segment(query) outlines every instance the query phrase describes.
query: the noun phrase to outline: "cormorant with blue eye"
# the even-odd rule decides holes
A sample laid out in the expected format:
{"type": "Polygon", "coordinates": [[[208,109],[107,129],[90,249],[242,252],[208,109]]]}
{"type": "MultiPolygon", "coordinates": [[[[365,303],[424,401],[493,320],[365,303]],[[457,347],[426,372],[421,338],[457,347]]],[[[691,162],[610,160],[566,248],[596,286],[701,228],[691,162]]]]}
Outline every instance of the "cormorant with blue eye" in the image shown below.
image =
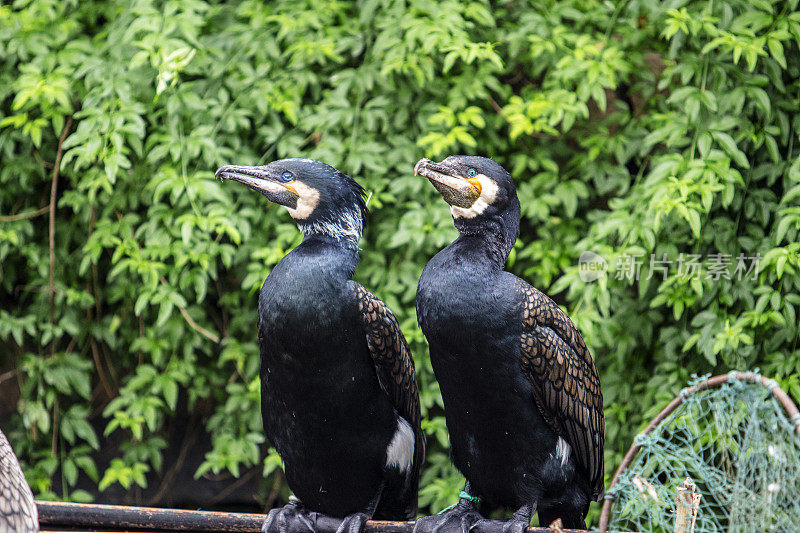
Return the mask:
{"type": "Polygon", "coordinates": [[[453,463],[468,480],[457,506],[443,514],[419,519],[415,532],[484,531],[523,532],[537,509],[542,527],[561,517],[565,528],[585,529],[585,519],[590,501],[602,499],[604,424],[602,395],[598,374],[583,339],[571,320],[549,297],[503,268],[519,232],[520,206],[510,174],[492,159],[470,156],[450,156],[439,164],[424,158],[415,165],[415,173],[426,177],[449,205],[459,237],[427,263],[418,284],[417,318],[430,346],[431,360],[443,397],[453,463]],[[517,510],[509,521],[483,520],[472,502],[484,497],[489,503],[517,510]]]}
{"type": "Polygon", "coordinates": [[[425,440],[420,425],[420,407],[413,359],[394,315],[382,301],[352,279],[358,262],[358,247],[366,213],[362,188],[351,178],[325,163],[307,159],[284,159],[261,166],[226,165],[218,169],[215,176],[238,181],[263,194],[269,201],[285,206],[303,233],[305,238],[272,269],[261,290],[258,309],[258,327],[261,361],[262,416],[266,435],[284,461],[287,482],[297,498],[281,509],[271,510],[262,528],[266,533],[316,531],[331,519],[321,520],[320,514],[342,518],[338,532],[358,533],[368,519],[409,520],[416,517],[419,470],[424,456],[425,440]]]}

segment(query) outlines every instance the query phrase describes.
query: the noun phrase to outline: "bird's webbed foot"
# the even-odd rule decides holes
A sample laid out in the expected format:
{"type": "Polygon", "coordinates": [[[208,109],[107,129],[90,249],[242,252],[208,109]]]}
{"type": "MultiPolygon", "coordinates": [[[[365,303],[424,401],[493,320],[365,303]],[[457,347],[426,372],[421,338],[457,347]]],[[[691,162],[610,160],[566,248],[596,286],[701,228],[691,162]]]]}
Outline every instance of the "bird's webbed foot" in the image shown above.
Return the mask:
{"type": "Polygon", "coordinates": [[[470,529],[470,533],[524,533],[530,524],[530,520],[526,521],[520,518],[515,517],[508,520],[482,519],[474,523],[470,529]]]}
{"type": "Polygon", "coordinates": [[[515,512],[511,518],[507,520],[494,520],[484,519],[480,520],[474,524],[471,529],[471,533],[524,533],[530,524],[532,516],[536,509],[536,504],[532,503],[525,505],[515,512]]]}
{"type": "Polygon", "coordinates": [[[262,533],[316,533],[317,513],[311,512],[304,508],[299,501],[292,501],[281,508],[277,508],[270,510],[262,526],[262,533]]]}
{"type": "Polygon", "coordinates": [[[472,502],[462,499],[455,507],[442,513],[435,515],[422,517],[417,520],[414,527],[413,533],[468,533],[474,524],[483,519],[482,515],[478,512],[472,502]]]}
{"type": "Polygon", "coordinates": [[[336,533],[363,533],[366,523],[370,518],[370,516],[363,512],[358,512],[345,517],[336,531],[336,533]]]}

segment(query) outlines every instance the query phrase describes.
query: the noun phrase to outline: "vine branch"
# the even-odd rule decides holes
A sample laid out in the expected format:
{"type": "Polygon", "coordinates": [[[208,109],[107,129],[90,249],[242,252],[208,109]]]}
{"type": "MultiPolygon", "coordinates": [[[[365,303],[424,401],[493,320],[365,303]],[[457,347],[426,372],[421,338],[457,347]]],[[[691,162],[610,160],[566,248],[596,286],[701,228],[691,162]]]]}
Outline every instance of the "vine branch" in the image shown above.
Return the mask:
{"type": "MultiPolygon", "coordinates": [[[[55,291],[55,221],[56,201],[57,185],[59,174],[59,169],[63,153],[63,144],[65,140],[73,121],[72,115],[67,120],[59,139],[55,161],[53,165],[53,169],[49,209],[49,294],[50,322],[52,326],[55,321],[54,301],[55,291]]],[[[55,338],[51,344],[51,354],[55,349],[55,338]]]]}
{"type": "MultiPolygon", "coordinates": [[[[218,345],[220,341],[220,337],[203,327],[193,320],[186,309],[179,305],[176,306],[183,317],[190,327],[218,345]]],[[[167,281],[163,276],[159,279],[164,285],[168,285],[167,281]]]]}
{"type": "Polygon", "coordinates": [[[36,217],[42,215],[50,210],[50,204],[37,210],[24,212],[13,215],[5,215],[7,216],[0,215],[0,222],[10,222],[22,220],[36,217]]]}

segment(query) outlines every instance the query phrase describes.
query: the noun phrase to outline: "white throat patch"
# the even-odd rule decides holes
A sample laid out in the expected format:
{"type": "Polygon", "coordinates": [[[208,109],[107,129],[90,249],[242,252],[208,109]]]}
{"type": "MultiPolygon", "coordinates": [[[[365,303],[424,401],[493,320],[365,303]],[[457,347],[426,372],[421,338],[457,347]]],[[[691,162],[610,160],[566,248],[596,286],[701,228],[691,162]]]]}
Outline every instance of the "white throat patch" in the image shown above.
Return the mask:
{"type": "Polygon", "coordinates": [[[387,448],[386,455],[386,467],[397,467],[401,472],[407,472],[412,468],[415,446],[415,435],[411,425],[403,418],[397,415],[397,428],[391,442],[387,448]]]}
{"type": "Polygon", "coordinates": [[[292,185],[299,196],[296,208],[286,208],[297,223],[304,235],[319,234],[331,237],[338,241],[346,240],[351,241],[356,249],[363,230],[363,219],[361,213],[358,209],[345,211],[335,219],[318,219],[312,223],[306,222],[319,204],[320,194],[318,190],[299,181],[294,181],[292,185]]]}
{"type": "Polygon", "coordinates": [[[451,206],[451,213],[454,218],[466,218],[471,219],[483,213],[488,207],[496,199],[498,191],[498,186],[493,180],[483,174],[478,174],[476,178],[479,182],[481,186],[481,194],[476,200],[470,208],[463,208],[455,206],[451,206]]]}
{"type": "Polygon", "coordinates": [[[300,221],[308,218],[319,203],[320,194],[318,190],[299,181],[295,181],[290,184],[295,190],[299,196],[296,208],[287,208],[290,214],[295,220],[300,221]]]}

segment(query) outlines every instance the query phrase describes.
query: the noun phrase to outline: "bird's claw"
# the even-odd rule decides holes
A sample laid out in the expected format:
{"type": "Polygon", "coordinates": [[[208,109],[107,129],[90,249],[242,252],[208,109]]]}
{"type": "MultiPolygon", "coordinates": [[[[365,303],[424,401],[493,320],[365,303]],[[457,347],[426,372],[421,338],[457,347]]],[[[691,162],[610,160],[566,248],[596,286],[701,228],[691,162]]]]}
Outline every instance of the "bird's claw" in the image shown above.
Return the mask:
{"type": "Polygon", "coordinates": [[[478,521],[482,520],[482,516],[473,508],[466,509],[456,506],[456,508],[441,514],[422,517],[417,520],[414,527],[413,533],[469,533],[473,525],[478,521]]]}
{"type": "Polygon", "coordinates": [[[296,502],[291,502],[283,507],[270,510],[262,526],[262,533],[315,533],[316,530],[314,513],[309,512],[296,502]]]}
{"type": "Polygon", "coordinates": [[[336,533],[363,533],[366,523],[370,517],[366,514],[362,512],[358,512],[344,518],[336,533]]]}
{"type": "Polygon", "coordinates": [[[530,521],[526,522],[522,519],[514,518],[506,520],[480,519],[471,526],[470,533],[525,533],[530,521]]]}

